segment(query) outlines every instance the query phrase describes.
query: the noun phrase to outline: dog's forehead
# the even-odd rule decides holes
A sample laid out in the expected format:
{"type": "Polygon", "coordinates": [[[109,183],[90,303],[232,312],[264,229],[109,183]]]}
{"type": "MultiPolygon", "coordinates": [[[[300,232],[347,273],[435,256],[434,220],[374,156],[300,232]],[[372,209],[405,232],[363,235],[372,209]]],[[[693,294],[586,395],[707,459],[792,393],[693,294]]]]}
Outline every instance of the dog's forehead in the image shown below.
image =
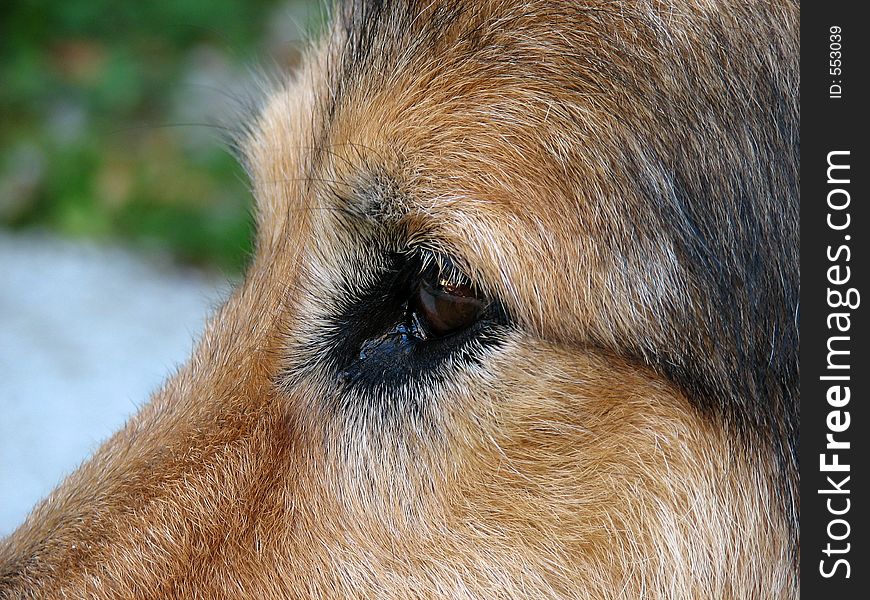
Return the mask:
{"type": "MultiPolygon", "coordinates": [[[[629,74],[641,63],[623,52],[632,46],[625,29],[650,29],[657,20],[640,21],[625,13],[597,12],[582,6],[562,7],[557,16],[551,3],[476,3],[473,11],[462,2],[350,2],[337,20],[336,29],[316,50],[294,86],[275,95],[257,129],[252,167],[264,181],[303,179],[310,187],[321,181],[331,185],[330,194],[352,202],[351,210],[391,214],[395,208],[448,220],[455,212],[465,221],[473,214],[500,213],[536,228],[538,218],[549,222],[565,216],[598,216],[612,198],[628,203],[635,190],[623,188],[630,179],[619,174],[621,149],[638,145],[633,128],[617,122],[616,114],[642,121],[644,115],[626,115],[631,110],[649,110],[648,104],[639,101],[634,109],[626,108],[626,96],[642,94],[642,90],[626,89],[629,74]],[[606,42],[588,43],[591,35],[619,40],[620,47],[601,54],[606,42]],[[403,205],[389,204],[401,196],[368,193],[392,187],[406,191],[403,205]],[[334,188],[354,187],[353,193],[334,188]]],[[[281,193],[259,194],[259,202],[280,206],[281,193]]],[[[586,226],[598,228],[618,220],[604,218],[586,226]]]]}

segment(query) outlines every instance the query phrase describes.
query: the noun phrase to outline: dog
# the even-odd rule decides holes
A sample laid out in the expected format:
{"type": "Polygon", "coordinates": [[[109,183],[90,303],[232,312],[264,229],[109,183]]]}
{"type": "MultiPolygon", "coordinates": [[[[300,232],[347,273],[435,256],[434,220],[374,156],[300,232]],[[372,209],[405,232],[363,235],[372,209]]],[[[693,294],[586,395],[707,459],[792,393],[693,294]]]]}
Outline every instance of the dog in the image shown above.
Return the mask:
{"type": "Polygon", "coordinates": [[[0,596],[7,598],[799,598],[798,352],[799,5],[791,0],[621,0],[358,0],[335,6],[331,22],[291,79],[274,87],[239,141],[257,202],[256,249],[244,280],[210,322],[191,358],[133,419],[35,509],[0,549],[0,596]]]}

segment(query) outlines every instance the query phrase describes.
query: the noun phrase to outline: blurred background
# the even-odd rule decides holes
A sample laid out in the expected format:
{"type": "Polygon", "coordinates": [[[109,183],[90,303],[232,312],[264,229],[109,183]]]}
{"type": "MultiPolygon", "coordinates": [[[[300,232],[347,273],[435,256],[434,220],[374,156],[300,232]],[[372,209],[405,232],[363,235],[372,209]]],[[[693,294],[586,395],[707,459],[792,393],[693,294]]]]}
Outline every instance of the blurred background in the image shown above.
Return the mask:
{"type": "Polygon", "coordinates": [[[170,2],[138,2],[131,0],[5,0],[0,6],[0,537],[11,532],[25,517],[31,507],[123,423],[188,353],[206,318],[242,273],[252,246],[251,198],[245,175],[229,149],[229,140],[256,104],[258,73],[287,73],[299,61],[302,41],[320,29],[326,11],[318,0],[174,0],[170,2]]]}

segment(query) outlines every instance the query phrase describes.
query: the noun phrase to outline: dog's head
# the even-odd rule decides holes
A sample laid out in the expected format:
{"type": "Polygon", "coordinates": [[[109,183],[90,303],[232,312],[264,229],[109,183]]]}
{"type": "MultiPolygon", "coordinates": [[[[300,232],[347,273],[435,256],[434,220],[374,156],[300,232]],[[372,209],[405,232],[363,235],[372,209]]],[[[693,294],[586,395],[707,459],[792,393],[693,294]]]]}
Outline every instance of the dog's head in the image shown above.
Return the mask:
{"type": "Polygon", "coordinates": [[[795,3],[459,1],[382,1],[357,2],[337,9],[333,24],[290,83],[273,91],[241,142],[257,199],[257,249],[244,282],[211,321],[193,357],[134,419],[49,497],[1,548],[0,589],[15,597],[466,597],[789,597],[796,593],[797,261],[798,9],[795,3]]]}

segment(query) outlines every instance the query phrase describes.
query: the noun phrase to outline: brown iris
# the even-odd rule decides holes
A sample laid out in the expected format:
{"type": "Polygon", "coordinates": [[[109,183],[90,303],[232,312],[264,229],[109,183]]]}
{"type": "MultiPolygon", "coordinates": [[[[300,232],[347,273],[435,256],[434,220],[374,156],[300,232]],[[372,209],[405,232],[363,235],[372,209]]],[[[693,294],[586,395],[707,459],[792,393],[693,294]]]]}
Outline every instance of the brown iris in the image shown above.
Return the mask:
{"type": "Polygon", "coordinates": [[[456,278],[443,277],[437,270],[432,269],[425,273],[419,282],[412,301],[412,307],[414,314],[420,321],[425,333],[434,337],[441,337],[473,325],[480,317],[488,306],[488,300],[468,282],[452,280],[456,278]]]}

